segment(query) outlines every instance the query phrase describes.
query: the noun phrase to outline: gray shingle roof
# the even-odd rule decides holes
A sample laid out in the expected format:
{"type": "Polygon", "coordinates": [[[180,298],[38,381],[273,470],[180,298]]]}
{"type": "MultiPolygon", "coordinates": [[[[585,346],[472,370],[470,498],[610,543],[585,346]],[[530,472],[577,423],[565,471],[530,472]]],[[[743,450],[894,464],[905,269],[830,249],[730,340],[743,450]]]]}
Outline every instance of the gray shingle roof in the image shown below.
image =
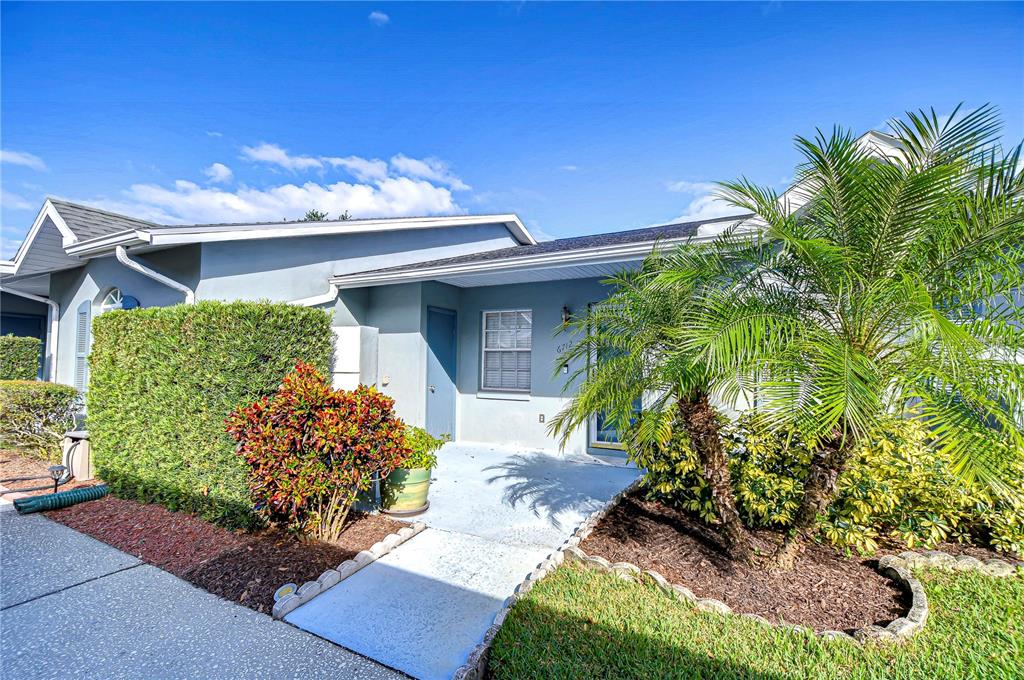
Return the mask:
{"type": "Polygon", "coordinates": [[[340,276],[361,275],[372,273],[395,273],[442,266],[515,259],[516,258],[635,243],[652,242],[662,239],[684,238],[696,235],[700,226],[729,221],[739,221],[752,215],[744,214],[714,219],[680,223],[546,241],[533,245],[522,245],[423,262],[349,273],[340,276]]]}
{"type": "Polygon", "coordinates": [[[134,229],[150,229],[157,226],[153,223],[58,199],[50,198],[51,202],[70,229],[80,241],[134,229]]]}

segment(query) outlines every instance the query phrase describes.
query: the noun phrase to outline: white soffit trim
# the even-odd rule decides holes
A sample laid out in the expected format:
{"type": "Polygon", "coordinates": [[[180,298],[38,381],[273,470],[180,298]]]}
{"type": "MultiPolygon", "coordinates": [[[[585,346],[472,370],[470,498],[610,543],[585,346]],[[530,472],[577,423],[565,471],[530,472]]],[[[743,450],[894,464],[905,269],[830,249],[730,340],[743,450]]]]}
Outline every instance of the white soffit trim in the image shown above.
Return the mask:
{"type": "Polygon", "coordinates": [[[2,260],[0,263],[0,274],[13,274],[15,270],[15,266],[13,261],[2,260]]]}
{"type": "Polygon", "coordinates": [[[65,248],[66,253],[73,256],[87,256],[105,253],[114,249],[118,246],[128,247],[147,244],[151,242],[149,232],[140,230],[125,230],[125,231],[108,234],[79,242],[74,245],[65,248]]]}
{"type": "Polygon", "coordinates": [[[49,199],[46,199],[25,238],[20,245],[13,261],[13,271],[4,273],[16,274],[22,263],[27,255],[32,243],[41,229],[48,216],[62,236],[62,244],[65,249],[77,242],[77,238],[67,225],[63,218],[49,199]]]}
{"type": "Polygon", "coordinates": [[[270,225],[248,224],[216,226],[171,226],[150,230],[151,244],[155,246],[174,245],[199,242],[247,240],[302,236],[352,234],[397,230],[479,225],[488,224],[503,224],[521,244],[533,245],[537,242],[515,214],[442,217],[391,218],[307,223],[294,222],[283,225],[270,225]]]}
{"type": "Polygon", "coordinates": [[[488,224],[503,224],[521,245],[536,245],[536,241],[515,214],[470,216],[401,218],[322,222],[305,224],[296,222],[280,225],[242,224],[238,225],[161,227],[148,230],[128,230],[80,242],[66,249],[68,254],[83,257],[105,254],[118,246],[132,247],[145,244],[154,247],[163,247],[205,242],[251,240],[276,238],[367,233],[396,230],[483,225],[488,224]]]}
{"type": "Polygon", "coordinates": [[[503,259],[429,266],[401,271],[385,271],[358,273],[330,277],[329,281],[341,288],[354,288],[390,284],[431,280],[469,274],[505,272],[523,269],[546,269],[583,264],[599,264],[618,261],[627,262],[641,260],[649,254],[655,246],[664,246],[711,241],[718,235],[696,236],[644,241],[560,252],[549,252],[503,259]]]}

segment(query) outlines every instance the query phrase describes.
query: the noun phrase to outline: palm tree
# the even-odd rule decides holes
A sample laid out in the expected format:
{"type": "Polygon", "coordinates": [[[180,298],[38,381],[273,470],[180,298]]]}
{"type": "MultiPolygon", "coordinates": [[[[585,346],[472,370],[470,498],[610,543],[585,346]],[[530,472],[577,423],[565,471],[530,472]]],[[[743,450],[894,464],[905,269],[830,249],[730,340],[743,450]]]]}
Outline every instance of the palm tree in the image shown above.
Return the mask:
{"type": "Polygon", "coordinates": [[[736,266],[756,262],[755,248],[737,248],[728,234],[709,245],[694,246],[664,257],[655,250],[638,271],[622,273],[606,282],[614,287],[610,296],[570,324],[568,331],[577,335],[577,341],[559,358],[558,365],[578,366],[566,382],[566,391],[576,387],[568,404],[553,419],[548,429],[564,443],[572,433],[599,413],[627,439],[627,450],[668,445],[675,427],[684,428],[708,484],[727,550],[735,559],[750,562],[754,559],[752,541],[738,513],[730,479],[727,454],[720,433],[720,419],[712,400],[711,389],[718,380],[684,348],[679,339],[707,289],[730,284],[743,273],[736,266]],[[671,268],[670,281],[661,274],[671,268]]]}
{"type": "Polygon", "coordinates": [[[1024,313],[1014,298],[1024,283],[1024,180],[1019,147],[1004,155],[997,145],[1000,123],[993,107],[986,106],[962,115],[959,108],[946,120],[923,110],[890,123],[891,135],[858,138],[840,129],[796,142],[804,158],[792,190],[783,196],[743,179],[721,185],[723,198],[754,213],[763,237],[775,247],[772,255],[761,260],[757,274],[729,288],[711,285],[700,290],[700,304],[691,306],[680,340],[688,359],[716,380],[711,386],[736,400],[756,388],[761,409],[777,424],[793,424],[816,448],[793,529],[774,557],[778,568],[789,568],[835,494],[836,480],[854,449],[887,414],[902,413],[929,426],[933,445],[953,455],[955,471],[965,482],[986,484],[999,494],[1012,494],[1021,481],[1006,479],[1009,458],[1023,455],[1022,398],[1024,383],[1024,313]]]}

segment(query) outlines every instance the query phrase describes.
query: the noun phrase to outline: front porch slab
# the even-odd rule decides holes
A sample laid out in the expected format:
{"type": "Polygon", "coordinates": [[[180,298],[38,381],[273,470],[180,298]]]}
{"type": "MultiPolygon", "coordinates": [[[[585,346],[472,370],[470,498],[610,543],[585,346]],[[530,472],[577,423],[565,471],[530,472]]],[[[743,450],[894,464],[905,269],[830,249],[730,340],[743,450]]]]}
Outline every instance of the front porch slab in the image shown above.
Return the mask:
{"type": "Polygon", "coordinates": [[[447,444],[439,453],[439,465],[432,476],[429,510],[416,518],[431,527],[465,533],[504,543],[557,548],[583,519],[603,506],[611,497],[634,481],[641,473],[634,467],[582,455],[562,455],[554,452],[460,442],[447,444]]]}
{"type": "Polygon", "coordinates": [[[531,571],[567,538],[577,525],[640,475],[636,469],[587,457],[567,457],[543,451],[463,443],[446,445],[439,453],[439,466],[432,479],[429,510],[416,518],[429,528],[286,616],[285,621],[419,679],[450,678],[482,639],[506,599],[531,571]]]}

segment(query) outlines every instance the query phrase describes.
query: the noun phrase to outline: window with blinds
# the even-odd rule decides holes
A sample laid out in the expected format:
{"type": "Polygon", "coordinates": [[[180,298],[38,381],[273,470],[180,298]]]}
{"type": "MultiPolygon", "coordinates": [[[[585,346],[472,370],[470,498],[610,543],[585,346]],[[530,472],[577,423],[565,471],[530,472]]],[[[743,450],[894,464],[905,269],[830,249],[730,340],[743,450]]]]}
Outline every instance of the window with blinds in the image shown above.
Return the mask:
{"type": "Polygon", "coordinates": [[[483,313],[482,373],[481,388],[485,390],[519,392],[529,392],[531,387],[532,310],[488,311],[483,313]]]}

